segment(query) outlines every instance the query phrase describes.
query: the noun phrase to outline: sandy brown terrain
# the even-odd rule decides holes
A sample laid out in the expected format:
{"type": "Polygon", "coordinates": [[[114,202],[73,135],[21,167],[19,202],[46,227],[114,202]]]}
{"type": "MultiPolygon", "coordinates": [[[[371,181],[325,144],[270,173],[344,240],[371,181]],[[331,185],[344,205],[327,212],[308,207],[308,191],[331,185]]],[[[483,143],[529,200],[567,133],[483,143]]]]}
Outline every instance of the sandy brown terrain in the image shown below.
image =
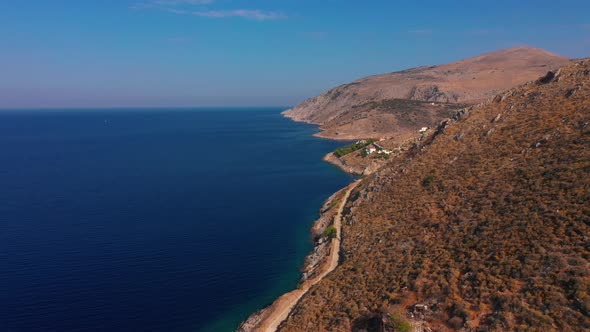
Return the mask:
{"type": "Polygon", "coordinates": [[[392,73],[367,77],[332,89],[318,96],[309,99],[292,109],[285,111],[284,115],[294,120],[320,124],[323,131],[319,136],[337,139],[349,139],[391,136],[406,131],[413,131],[423,126],[431,126],[463,106],[458,104],[476,104],[516,85],[535,79],[550,70],[563,66],[570,60],[540,49],[528,47],[520,47],[490,53],[444,65],[420,67],[392,73]]]}
{"type": "MultiPolygon", "coordinates": [[[[266,309],[253,315],[246,331],[506,331],[567,331],[590,330],[590,272],[588,239],[590,219],[589,200],[590,152],[590,60],[570,61],[536,49],[519,48],[494,53],[448,65],[449,77],[466,75],[453,73],[451,69],[496,65],[494,72],[484,72],[484,80],[495,77],[498,65],[531,63],[531,68],[517,75],[519,80],[537,70],[543,75],[527,78],[527,83],[492,96],[487,88],[515,81],[498,79],[497,83],[437,83],[439,87],[470,90],[451,96],[439,88],[431,95],[432,89],[415,89],[408,97],[365,101],[324,122],[325,136],[376,138],[390,134],[377,128],[394,128],[392,135],[376,143],[396,152],[387,158],[366,157],[358,150],[337,158],[331,153],[325,158],[348,172],[365,173],[365,178],[327,201],[321,211],[329,211],[314,228],[314,236],[326,228],[332,218],[340,237],[324,244],[324,256],[313,259],[318,270],[305,273],[300,288],[283,296],[266,309]],[[422,134],[416,125],[433,121],[443,117],[422,134]],[[568,64],[558,71],[546,71],[559,61],[568,64]],[[335,131],[345,127],[352,129],[342,134],[335,131]],[[486,101],[476,105],[478,93],[486,101]],[[329,209],[339,201],[337,213],[329,209]],[[330,126],[343,120],[344,127],[330,126]],[[434,97],[435,101],[416,100],[434,97]],[[513,61],[504,57],[522,57],[513,61]]],[[[412,70],[412,76],[437,67],[426,67],[412,70]]]]}
{"type": "Polygon", "coordinates": [[[424,140],[401,155],[394,157],[376,172],[364,178],[352,192],[342,215],[341,265],[314,286],[313,290],[300,300],[279,331],[411,331],[412,326],[428,331],[590,331],[590,241],[590,86],[590,60],[584,59],[500,94],[484,103],[458,111],[451,118],[441,122],[424,140]]]}

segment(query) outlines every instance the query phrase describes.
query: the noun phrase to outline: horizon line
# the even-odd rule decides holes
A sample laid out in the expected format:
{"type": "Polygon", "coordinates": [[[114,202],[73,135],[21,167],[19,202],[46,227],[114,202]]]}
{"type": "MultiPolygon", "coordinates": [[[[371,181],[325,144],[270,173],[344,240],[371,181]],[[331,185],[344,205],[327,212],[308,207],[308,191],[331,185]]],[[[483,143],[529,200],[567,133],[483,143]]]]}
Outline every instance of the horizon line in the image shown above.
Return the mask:
{"type": "Polygon", "coordinates": [[[40,110],[38,111],[47,110],[109,110],[142,109],[202,109],[206,108],[213,109],[231,109],[260,108],[292,108],[293,106],[280,105],[276,106],[244,105],[246,106],[70,106],[58,107],[60,106],[52,107],[0,107],[0,111],[13,111],[40,110]]]}

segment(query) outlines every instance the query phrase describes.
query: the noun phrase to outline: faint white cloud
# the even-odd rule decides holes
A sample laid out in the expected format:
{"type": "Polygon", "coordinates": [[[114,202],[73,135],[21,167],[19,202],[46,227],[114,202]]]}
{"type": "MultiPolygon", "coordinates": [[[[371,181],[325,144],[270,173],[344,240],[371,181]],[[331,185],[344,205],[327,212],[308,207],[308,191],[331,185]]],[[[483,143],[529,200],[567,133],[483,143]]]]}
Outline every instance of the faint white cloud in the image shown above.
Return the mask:
{"type": "Polygon", "coordinates": [[[190,13],[190,12],[186,10],[182,10],[176,9],[167,8],[166,11],[170,13],[181,15],[190,13]]]}
{"type": "Polygon", "coordinates": [[[213,4],[216,0],[151,0],[149,1],[135,4],[129,7],[132,9],[153,9],[165,11],[169,13],[180,15],[191,15],[199,17],[214,18],[231,18],[236,17],[260,21],[285,19],[288,18],[284,13],[276,11],[267,11],[255,9],[212,10],[209,10],[205,5],[213,4]],[[199,10],[195,10],[190,6],[202,6],[199,10]]]}
{"type": "Polygon", "coordinates": [[[287,17],[286,15],[280,12],[271,11],[253,10],[238,9],[236,10],[220,10],[198,11],[194,11],[189,13],[198,17],[219,18],[227,18],[238,17],[262,21],[269,20],[275,20],[286,19],[287,17]]]}

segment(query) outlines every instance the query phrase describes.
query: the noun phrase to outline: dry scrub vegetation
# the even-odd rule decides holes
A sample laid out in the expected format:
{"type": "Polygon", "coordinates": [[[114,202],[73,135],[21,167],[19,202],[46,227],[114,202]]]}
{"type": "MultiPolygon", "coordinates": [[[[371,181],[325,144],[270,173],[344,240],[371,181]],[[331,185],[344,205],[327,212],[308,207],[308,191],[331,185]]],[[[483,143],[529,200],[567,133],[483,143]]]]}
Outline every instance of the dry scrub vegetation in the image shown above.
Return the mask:
{"type": "Polygon", "coordinates": [[[392,159],[384,168],[365,179],[352,193],[344,213],[341,265],[308,293],[282,327],[280,331],[343,331],[375,329],[400,330],[407,322],[434,331],[579,331],[590,330],[590,135],[590,60],[583,60],[565,67],[556,74],[511,90],[486,103],[460,111],[439,126],[430,137],[403,155],[392,159]],[[429,308],[422,313],[410,315],[416,304],[425,304],[429,308]]]}
{"type": "Polygon", "coordinates": [[[318,136],[340,139],[354,139],[370,137],[386,137],[409,131],[413,132],[423,126],[431,126],[434,121],[438,121],[450,111],[460,108],[459,103],[476,104],[500,92],[522,83],[532,80],[552,69],[558,68],[568,63],[569,59],[538,49],[527,47],[518,47],[485,54],[452,63],[435,66],[425,66],[387,74],[366,77],[332,89],[318,96],[309,99],[292,109],[283,113],[294,120],[320,124],[322,131],[318,136]],[[430,102],[435,102],[437,106],[431,107],[430,102]]]}

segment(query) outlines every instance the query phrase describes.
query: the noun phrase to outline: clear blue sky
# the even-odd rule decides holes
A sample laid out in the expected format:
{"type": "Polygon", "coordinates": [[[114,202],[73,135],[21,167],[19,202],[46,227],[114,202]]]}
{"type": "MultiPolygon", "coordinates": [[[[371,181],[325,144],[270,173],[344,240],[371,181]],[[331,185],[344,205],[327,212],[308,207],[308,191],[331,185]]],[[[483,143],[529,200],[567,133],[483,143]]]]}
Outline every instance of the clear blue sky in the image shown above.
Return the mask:
{"type": "Polygon", "coordinates": [[[393,71],[420,65],[444,63],[498,49],[526,44],[571,57],[590,57],[590,1],[568,1],[566,5],[554,0],[484,1],[403,1],[260,0],[2,0],[0,4],[0,108],[53,107],[291,105],[334,86],[368,75],[393,71]]]}

